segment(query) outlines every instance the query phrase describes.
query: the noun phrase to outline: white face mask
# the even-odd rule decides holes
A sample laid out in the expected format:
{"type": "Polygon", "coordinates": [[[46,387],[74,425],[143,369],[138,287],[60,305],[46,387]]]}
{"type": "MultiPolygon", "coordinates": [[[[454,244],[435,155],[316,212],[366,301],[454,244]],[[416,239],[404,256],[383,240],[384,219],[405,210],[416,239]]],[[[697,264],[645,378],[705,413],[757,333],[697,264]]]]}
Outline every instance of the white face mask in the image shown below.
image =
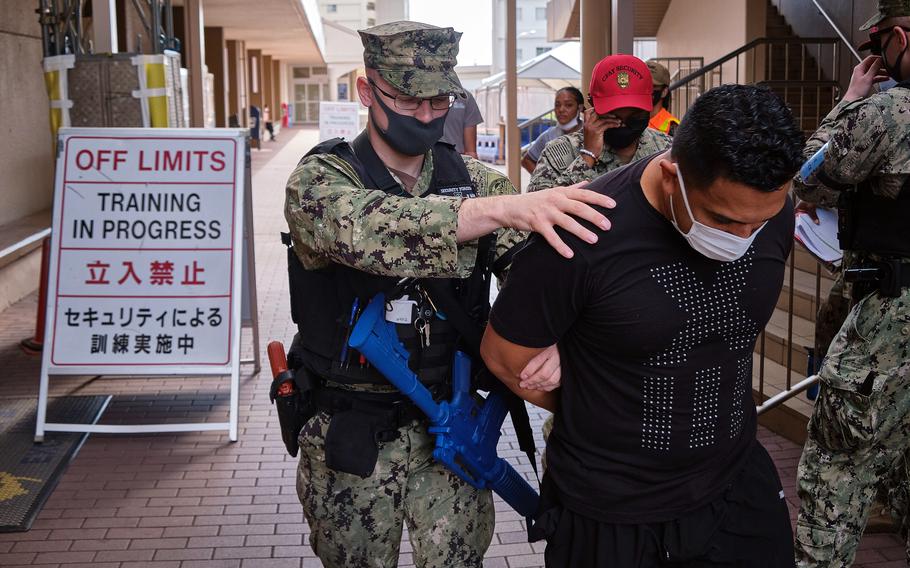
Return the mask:
{"type": "Polygon", "coordinates": [[[573,129],[579,123],[577,114],[574,118],[565,124],[558,124],[558,127],[562,130],[567,132],[573,129]]]}
{"type": "Polygon", "coordinates": [[[692,248],[706,257],[716,260],[726,262],[735,261],[745,255],[755,238],[767,223],[767,221],[748,238],[743,238],[721,230],[702,224],[695,219],[690,208],[684,183],[679,166],[677,164],[677,174],[686,210],[693,224],[688,233],[683,233],[677,222],[671,196],[670,198],[671,212],[674,226],[687,241],[692,248]]]}

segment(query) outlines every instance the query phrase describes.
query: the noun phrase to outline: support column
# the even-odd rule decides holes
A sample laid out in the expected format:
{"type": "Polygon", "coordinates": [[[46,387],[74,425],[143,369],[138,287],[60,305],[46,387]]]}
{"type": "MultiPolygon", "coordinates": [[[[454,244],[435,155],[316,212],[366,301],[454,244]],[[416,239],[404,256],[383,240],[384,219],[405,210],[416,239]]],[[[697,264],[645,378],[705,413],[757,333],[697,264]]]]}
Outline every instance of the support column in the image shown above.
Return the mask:
{"type": "Polygon", "coordinates": [[[295,111],[293,107],[294,103],[294,98],[290,88],[290,78],[289,80],[290,67],[287,63],[282,61],[280,65],[278,76],[280,101],[288,104],[288,114],[292,116],[295,111]]]}
{"type": "Polygon", "coordinates": [[[282,62],[279,60],[273,59],[272,64],[272,97],[273,115],[276,120],[280,120],[281,102],[285,98],[281,90],[281,68],[282,62]]]}
{"type": "Polygon", "coordinates": [[[612,53],[634,55],[634,27],[635,15],[634,0],[612,0],[611,23],[611,30],[612,34],[611,43],[612,53]]]}
{"type": "Polygon", "coordinates": [[[115,0],[91,0],[92,4],[92,12],[93,44],[95,53],[118,53],[118,47],[117,18],[115,0]]]}
{"type": "Polygon", "coordinates": [[[213,83],[215,127],[227,127],[228,87],[226,82],[227,76],[227,51],[225,47],[224,29],[219,27],[204,27],[204,39],[206,47],[205,59],[206,67],[213,75],[213,83]]]}
{"type": "Polygon", "coordinates": [[[612,15],[611,0],[580,0],[581,68],[581,89],[587,97],[587,94],[593,68],[596,63],[610,53],[612,41],[612,15]]]}
{"type": "Polygon", "coordinates": [[[329,101],[338,101],[338,82],[339,76],[337,66],[333,65],[329,65],[327,70],[328,74],[329,101]]]}
{"type": "Polygon", "coordinates": [[[258,106],[261,111],[263,98],[262,95],[263,90],[262,79],[262,51],[258,49],[256,50],[247,50],[247,54],[248,82],[247,81],[249,95],[248,106],[258,106]]]}
{"type": "Polygon", "coordinates": [[[262,101],[263,109],[267,104],[270,108],[270,113],[273,120],[276,115],[276,110],[272,100],[272,57],[268,55],[263,55],[261,63],[261,73],[260,73],[262,81],[261,85],[262,97],[262,101]]]}
{"type": "Polygon", "coordinates": [[[185,16],[185,35],[186,41],[184,47],[186,58],[185,64],[189,74],[189,93],[190,119],[189,123],[191,127],[204,127],[205,122],[204,109],[205,50],[202,0],[185,0],[184,4],[185,16]]]}
{"type": "Polygon", "coordinates": [[[246,84],[245,60],[246,56],[245,42],[237,40],[228,40],[226,44],[228,53],[227,60],[228,95],[227,116],[229,126],[231,117],[236,117],[238,127],[247,127],[247,117],[245,96],[246,84]]]}
{"type": "Polygon", "coordinates": [[[506,55],[505,60],[506,70],[506,122],[505,126],[506,140],[506,162],[509,179],[515,188],[521,190],[520,147],[520,136],[518,128],[517,105],[517,19],[516,0],[506,0],[506,55]]]}

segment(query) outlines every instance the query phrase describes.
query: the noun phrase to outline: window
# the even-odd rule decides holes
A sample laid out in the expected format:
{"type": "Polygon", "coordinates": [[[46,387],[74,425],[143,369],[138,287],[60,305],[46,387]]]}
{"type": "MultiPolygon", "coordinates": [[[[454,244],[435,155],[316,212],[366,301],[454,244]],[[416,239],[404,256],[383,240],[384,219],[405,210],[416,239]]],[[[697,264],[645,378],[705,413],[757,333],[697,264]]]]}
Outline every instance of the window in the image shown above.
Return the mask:
{"type": "Polygon", "coordinates": [[[310,77],[310,67],[293,67],[293,78],[298,79],[305,79],[310,77]]]}
{"type": "Polygon", "coordinates": [[[535,8],[535,19],[539,21],[545,21],[546,19],[546,8],[544,7],[539,7],[535,8]]]}
{"type": "Polygon", "coordinates": [[[536,47],[536,55],[538,56],[543,54],[551,50],[551,48],[547,47],[536,47]]]}
{"type": "Polygon", "coordinates": [[[367,21],[367,26],[370,27],[375,26],[376,24],[376,19],[374,18],[368,18],[367,21]]]}
{"type": "Polygon", "coordinates": [[[523,52],[522,48],[517,48],[516,51],[516,61],[520,64],[523,60],[523,52]]]}
{"type": "Polygon", "coordinates": [[[370,11],[374,11],[376,10],[376,6],[375,2],[367,2],[366,5],[366,10],[370,11]]]}
{"type": "Polygon", "coordinates": [[[523,19],[523,15],[522,8],[517,6],[516,11],[516,19],[517,21],[521,21],[523,19]]]}
{"type": "Polygon", "coordinates": [[[327,14],[328,13],[336,13],[338,9],[338,5],[336,4],[326,4],[325,6],[327,14]]]}
{"type": "Polygon", "coordinates": [[[320,67],[312,67],[311,69],[311,73],[313,76],[322,75],[327,75],[327,67],[323,66],[318,66],[320,67]]]}

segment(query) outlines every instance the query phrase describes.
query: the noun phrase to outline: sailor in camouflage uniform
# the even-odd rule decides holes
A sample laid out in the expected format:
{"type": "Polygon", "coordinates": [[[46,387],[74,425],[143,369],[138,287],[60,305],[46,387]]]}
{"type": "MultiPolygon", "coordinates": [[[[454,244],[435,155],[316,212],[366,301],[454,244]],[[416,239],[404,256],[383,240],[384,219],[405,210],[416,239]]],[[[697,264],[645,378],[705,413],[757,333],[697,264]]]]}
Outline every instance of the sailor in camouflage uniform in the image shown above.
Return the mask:
{"type": "MultiPolygon", "coordinates": [[[[905,456],[910,440],[910,217],[910,82],[910,55],[910,0],[879,0],[877,12],[861,29],[870,31],[869,45],[878,56],[869,57],[855,68],[846,97],[832,110],[808,143],[807,156],[828,143],[821,168],[809,179],[796,178],[794,186],[799,197],[826,207],[840,202],[842,221],[846,221],[840,244],[853,255],[845,276],[873,275],[876,280],[852,283],[855,305],[829,348],[820,372],[821,388],[809,426],[809,435],[798,469],[798,489],[801,502],[796,535],[796,554],[799,567],[850,567],[871,508],[881,485],[891,485],[899,495],[908,482],[905,456]],[[886,79],[889,74],[899,85],[881,93],[871,94],[873,85],[886,79]]],[[[898,506],[898,521],[906,515],[906,504],[898,506]]]]}
{"type": "MultiPolygon", "coordinates": [[[[563,188],[523,196],[500,174],[440,142],[445,116],[455,96],[465,96],[454,70],[460,33],[415,22],[395,22],[361,31],[367,74],[356,81],[360,101],[369,108],[368,128],[350,144],[337,138],[318,145],[302,160],[287,182],[285,213],[293,246],[290,256],[292,312],[299,331],[288,357],[299,365],[295,381],[316,409],[299,434],[300,459],[296,486],[311,532],[310,543],[325,566],[333,568],[396,567],[403,525],[408,526],[416,566],[431,568],[479,567],[493,534],[494,516],[491,492],[476,490],[432,459],[434,440],[427,432],[426,418],[363,359],[344,346],[358,310],[379,290],[389,298],[402,277],[434,278],[458,290],[468,289],[478,273],[482,281],[491,269],[503,278],[511,248],[524,239],[526,230],[540,232],[566,257],[574,254],[553,231],[557,225],[592,243],[598,238],[569,215],[576,215],[605,230],[609,221],[592,206],[613,207],[613,200],[586,190],[563,188]]],[[[424,335],[409,325],[396,326],[420,380],[440,397],[451,383],[451,360],[459,337],[439,311],[424,335]]],[[[477,303],[488,307],[489,278],[477,303]]]]}
{"type": "Polygon", "coordinates": [[[585,110],[584,127],[579,131],[556,138],[544,148],[528,186],[528,192],[558,186],[564,186],[592,180],[614,169],[670,148],[671,139],[665,134],[649,127],[653,84],[649,68],[642,60],[630,55],[612,55],[604,58],[594,67],[589,88],[589,103],[593,106],[585,110]]]}

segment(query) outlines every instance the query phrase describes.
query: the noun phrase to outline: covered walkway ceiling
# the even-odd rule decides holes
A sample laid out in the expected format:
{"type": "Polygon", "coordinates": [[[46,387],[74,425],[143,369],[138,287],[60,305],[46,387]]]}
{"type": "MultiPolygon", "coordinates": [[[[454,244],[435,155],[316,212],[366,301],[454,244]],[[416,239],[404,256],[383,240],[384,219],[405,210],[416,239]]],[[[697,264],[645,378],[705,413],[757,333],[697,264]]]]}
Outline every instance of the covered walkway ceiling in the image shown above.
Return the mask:
{"type": "MultiPolygon", "coordinates": [[[[548,30],[550,42],[580,38],[580,6],[581,0],[549,0],[548,17],[552,16],[556,20],[548,30]]],[[[634,37],[655,37],[671,0],[636,0],[634,10],[634,37]]]]}
{"type": "Polygon", "coordinates": [[[324,64],[324,31],[316,0],[203,0],[204,25],[208,27],[224,27],[226,39],[245,40],[247,49],[261,49],[263,53],[290,63],[311,64],[324,64]]]}

